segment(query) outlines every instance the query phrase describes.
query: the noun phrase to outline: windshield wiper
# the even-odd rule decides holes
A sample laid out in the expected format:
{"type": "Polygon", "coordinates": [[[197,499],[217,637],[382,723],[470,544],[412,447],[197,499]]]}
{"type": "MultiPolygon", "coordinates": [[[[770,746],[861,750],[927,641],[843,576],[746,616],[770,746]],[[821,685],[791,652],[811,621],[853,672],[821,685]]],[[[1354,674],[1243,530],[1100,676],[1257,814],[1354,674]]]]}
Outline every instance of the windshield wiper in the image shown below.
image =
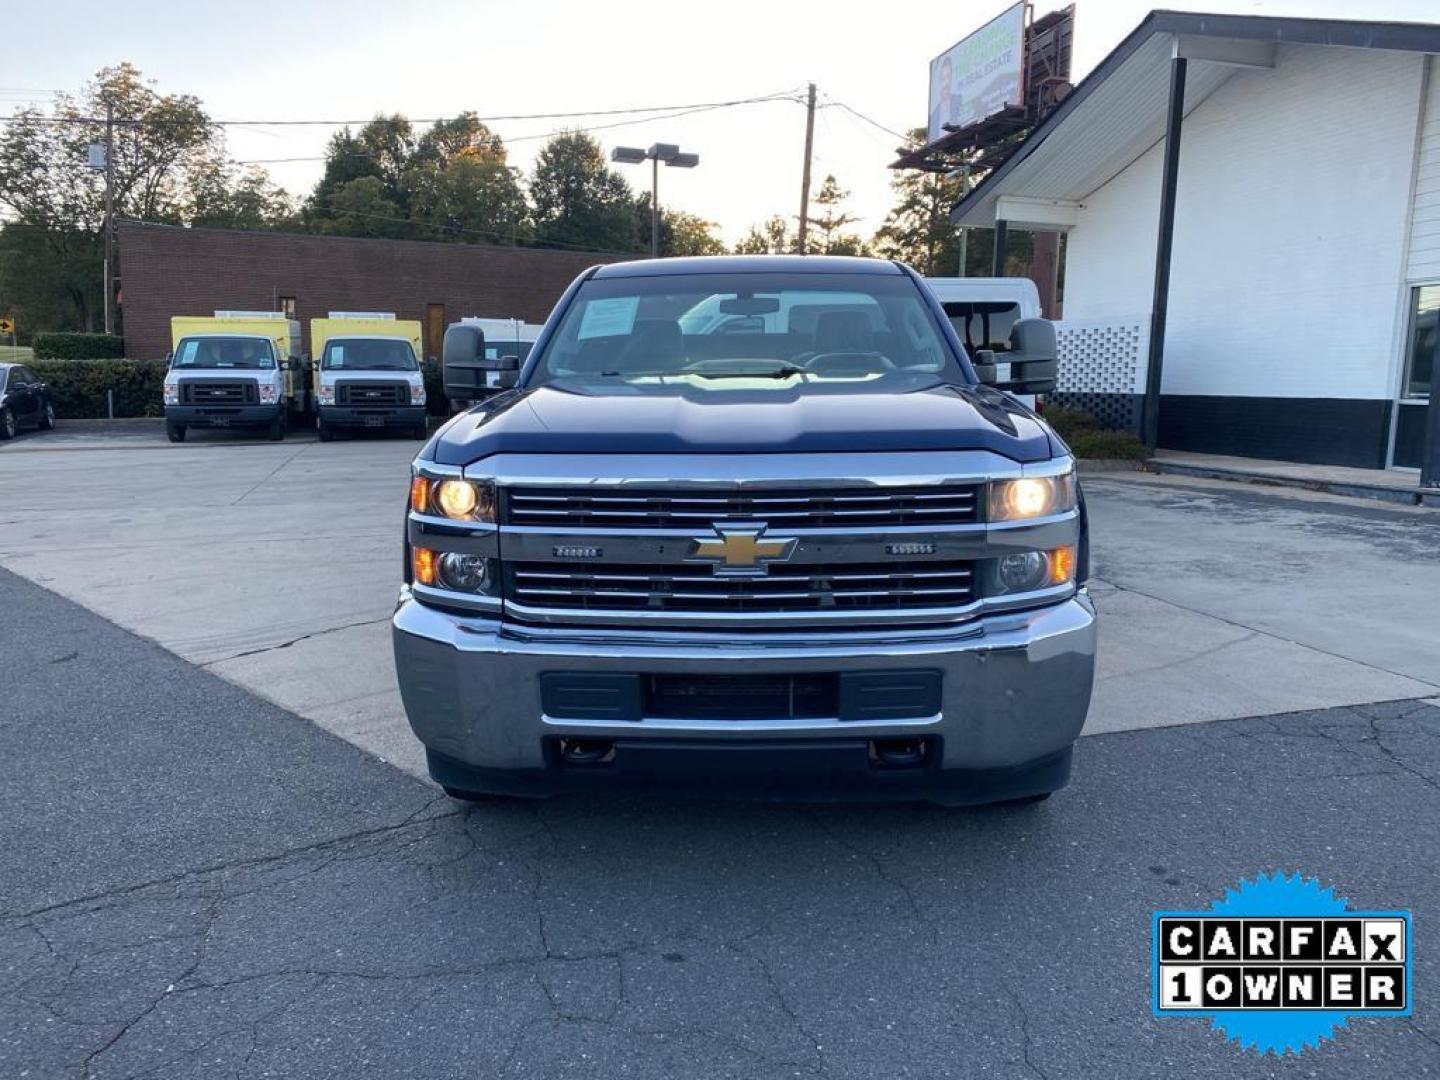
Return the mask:
{"type": "Polygon", "coordinates": [[[769,378],[778,379],[810,374],[806,369],[792,365],[785,365],[766,371],[738,372],[718,372],[712,373],[701,371],[695,371],[687,373],[708,379],[739,378],[769,378]]]}

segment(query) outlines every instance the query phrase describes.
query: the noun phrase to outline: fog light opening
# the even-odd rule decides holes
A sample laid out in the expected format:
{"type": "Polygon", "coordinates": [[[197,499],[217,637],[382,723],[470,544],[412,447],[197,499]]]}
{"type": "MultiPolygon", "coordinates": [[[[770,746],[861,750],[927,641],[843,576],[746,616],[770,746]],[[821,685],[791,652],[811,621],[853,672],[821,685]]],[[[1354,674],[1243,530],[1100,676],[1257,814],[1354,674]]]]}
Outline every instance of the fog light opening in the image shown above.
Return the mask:
{"type": "Polygon", "coordinates": [[[607,764],[614,760],[615,754],[614,744],[611,740],[580,738],[561,738],[560,743],[560,757],[566,765],[589,766],[607,764]]]}
{"type": "Polygon", "coordinates": [[[928,743],[926,739],[919,737],[871,740],[869,750],[872,763],[889,768],[917,767],[925,763],[928,751],[928,743]]]}

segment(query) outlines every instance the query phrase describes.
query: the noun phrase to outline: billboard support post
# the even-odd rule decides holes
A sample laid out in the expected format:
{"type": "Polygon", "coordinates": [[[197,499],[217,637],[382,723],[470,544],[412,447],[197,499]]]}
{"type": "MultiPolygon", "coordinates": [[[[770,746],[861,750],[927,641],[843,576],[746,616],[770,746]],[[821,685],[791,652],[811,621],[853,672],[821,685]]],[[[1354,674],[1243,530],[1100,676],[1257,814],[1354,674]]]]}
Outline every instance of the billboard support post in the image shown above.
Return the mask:
{"type": "Polygon", "coordinates": [[[1174,225],[1180,144],[1183,116],[1187,60],[1179,55],[1172,58],[1167,123],[1164,140],[1162,183],[1147,369],[1143,413],[1143,433],[1146,446],[1152,453],[1157,448],[1160,399],[1174,225]]]}

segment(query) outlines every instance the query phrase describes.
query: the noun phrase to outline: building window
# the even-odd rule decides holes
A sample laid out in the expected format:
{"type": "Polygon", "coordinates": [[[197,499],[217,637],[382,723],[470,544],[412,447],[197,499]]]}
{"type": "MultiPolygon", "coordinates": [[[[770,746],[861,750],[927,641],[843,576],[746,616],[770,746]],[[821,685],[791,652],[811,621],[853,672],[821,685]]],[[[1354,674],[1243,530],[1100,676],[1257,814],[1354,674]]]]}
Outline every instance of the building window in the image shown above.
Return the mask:
{"type": "Polygon", "coordinates": [[[1412,302],[1405,377],[1403,384],[1403,397],[1427,397],[1431,392],[1437,356],[1440,352],[1440,284],[1415,287],[1412,291],[1412,302]]]}
{"type": "Polygon", "coordinates": [[[283,296],[278,298],[279,310],[288,318],[292,319],[296,318],[297,304],[296,298],[292,296],[283,296]]]}

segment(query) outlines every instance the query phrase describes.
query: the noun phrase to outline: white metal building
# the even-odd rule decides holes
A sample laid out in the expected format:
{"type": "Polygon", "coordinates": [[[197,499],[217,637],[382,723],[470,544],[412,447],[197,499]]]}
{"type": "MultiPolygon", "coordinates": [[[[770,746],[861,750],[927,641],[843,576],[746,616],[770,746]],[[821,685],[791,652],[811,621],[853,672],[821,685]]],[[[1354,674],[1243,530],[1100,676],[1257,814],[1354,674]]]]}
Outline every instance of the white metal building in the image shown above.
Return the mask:
{"type": "Polygon", "coordinates": [[[1158,442],[1162,447],[1344,465],[1419,467],[1432,372],[1440,342],[1440,61],[1440,26],[1153,12],[951,214],[958,225],[1058,230],[1067,233],[1064,277],[1061,388],[1111,422],[1142,426],[1149,365],[1163,364],[1158,396],[1158,442]],[[1173,220],[1168,287],[1164,283],[1166,218],[1173,220]],[[1152,327],[1163,327],[1163,348],[1151,359],[1152,327]],[[1178,149],[1167,186],[1166,154],[1178,149]],[[1166,215],[1166,187],[1173,193],[1173,214],[1166,215]]]}

